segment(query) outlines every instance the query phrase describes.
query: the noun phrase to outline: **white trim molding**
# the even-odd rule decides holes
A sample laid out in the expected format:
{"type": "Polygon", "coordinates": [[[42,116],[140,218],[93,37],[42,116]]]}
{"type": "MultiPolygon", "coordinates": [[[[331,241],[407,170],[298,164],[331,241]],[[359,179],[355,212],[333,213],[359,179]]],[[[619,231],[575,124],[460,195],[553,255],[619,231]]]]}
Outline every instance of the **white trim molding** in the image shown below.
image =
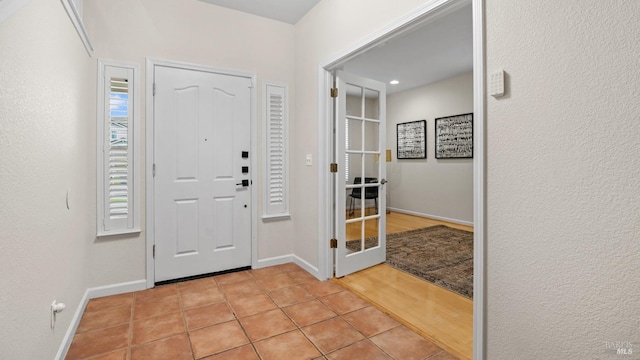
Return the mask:
{"type": "Polygon", "coordinates": [[[293,254],[285,255],[269,258],[259,260],[256,269],[262,268],[289,263],[294,263],[302,268],[309,273],[315,277],[320,280],[326,280],[327,278],[320,275],[318,268],[312,265],[303,259],[293,254]]]}
{"type": "Polygon", "coordinates": [[[263,205],[262,218],[264,222],[290,219],[289,164],[289,88],[287,84],[279,82],[263,81],[262,93],[263,107],[262,111],[263,147],[263,164],[264,168],[263,175],[263,205]]]}
{"type": "Polygon", "coordinates": [[[140,192],[141,164],[141,141],[140,110],[142,101],[140,95],[140,66],[137,64],[98,59],[97,100],[97,147],[96,152],[97,160],[97,224],[97,234],[99,238],[108,236],[140,233],[141,196],[140,192]],[[127,193],[128,213],[125,218],[111,219],[108,208],[109,202],[109,187],[106,181],[110,178],[108,157],[111,135],[107,129],[110,122],[109,107],[110,100],[108,75],[116,76],[128,79],[129,108],[127,130],[128,145],[127,156],[127,174],[128,188],[127,193]]]}
{"type": "Polygon", "coordinates": [[[473,222],[456,219],[435,215],[417,212],[415,211],[389,207],[388,210],[400,213],[424,217],[436,220],[444,221],[457,224],[469,226],[474,226],[473,222]]]}
{"type": "Polygon", "coordinates": [[[485,136],[486,120],[485,105],[486,101],[485,86],[486,77],[485,73],[484,8],[485,0],[472,0],[473,42],[473,88],[474,110],[474,177],[473,181],[474,205],[474,284],[473,313],[473,358],[477,360],[484,360],[486,356],[485,322],[486,316],[485,267],[486,255],[485,251],[486,237],[486,219],[485,215],[486,209],[486,182],[485,173],[486,159],[485,136]]]}
{"type": "Polygon", "coordinates": [[[86,31],[82,18],[81,10],[76,5],[75,1],[83,1],[81,0],[61,0],[61,1],[83,44],[89,56],[92,57],[94,50],[87,32],[86,31]]]}

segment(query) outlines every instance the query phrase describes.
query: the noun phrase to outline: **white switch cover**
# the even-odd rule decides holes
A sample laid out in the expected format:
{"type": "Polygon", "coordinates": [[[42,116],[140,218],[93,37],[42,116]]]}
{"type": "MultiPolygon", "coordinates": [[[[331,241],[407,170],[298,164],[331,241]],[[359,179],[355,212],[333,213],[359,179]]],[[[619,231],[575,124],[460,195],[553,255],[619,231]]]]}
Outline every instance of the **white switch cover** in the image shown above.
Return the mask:
{"type": "Polygon", "coordinates": [[[504,96],[504,71],[501,69],[490,74],[489,83],[489,95],[497,98],[498,97],[504,96]]]}
{"type": "Polygon", "coordinates": [[[306,166],[312,166],[312,155],[310,154],[306,154],[306,166]]]}

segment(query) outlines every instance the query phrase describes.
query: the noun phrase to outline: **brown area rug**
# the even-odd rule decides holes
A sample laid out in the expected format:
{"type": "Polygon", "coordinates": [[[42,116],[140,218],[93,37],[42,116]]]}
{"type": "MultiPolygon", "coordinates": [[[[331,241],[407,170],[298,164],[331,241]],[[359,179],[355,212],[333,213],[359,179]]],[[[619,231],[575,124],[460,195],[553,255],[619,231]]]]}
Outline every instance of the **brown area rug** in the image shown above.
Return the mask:
{"type": "MultiPolygon", "coordinates": [[[[449,290],[471,299],[473,298],[473,233],[467,231],[451,228],[444,225],[439,225],[398,233],[388,234],[386,248],[388,264],[398,269],[409,273],[449,290]]],[[[365,247],[369,247],[366,242],[378,243],[376,238],[366,239],[365,247]]],[[[348,248],[361,245],[351,241],[346,243],[348,248]]]]}

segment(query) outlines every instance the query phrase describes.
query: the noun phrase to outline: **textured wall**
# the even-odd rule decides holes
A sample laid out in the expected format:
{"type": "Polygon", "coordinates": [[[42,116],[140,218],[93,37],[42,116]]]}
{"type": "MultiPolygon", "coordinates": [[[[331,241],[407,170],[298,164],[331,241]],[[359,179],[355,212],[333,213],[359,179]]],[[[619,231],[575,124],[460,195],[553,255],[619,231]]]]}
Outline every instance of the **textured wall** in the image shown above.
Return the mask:
{"type": "MultiPolygon", "coordinates": [[[[88,29],[96,49],[96,57],[137,63],[142,68],[140,105],[145,103],[146,81],[145,77],[146,57],[150,57],[255,73],[257,74],[257,113],[259,150],[262,143],[260,128],[262,123],[262,80],[277,81],[289,84],[290,107],[295,103],[293,59],[294,47],[294,26],[287,24],[212,5],[199,1],[163,0],[115,0],[111,1],[85,1],[85,16],[88,29]]],[[[90,248],[89,255],[91,266],[89,281],[91,287],[137,280],[146,278],[145,269],[145,231],[140,236],[97,239],[90,248]]],[[[264,223],[258,219],[258,259],[264,259],[293,253],[293,220],[264,223]]],[[[253,173],[254,184],[259,190],[258,215],[262,212],[262,168],[253,173]]],[[[145,108],[141,108],[141,115],[143,134],[145,130],[145,108]]],[[[295,128],[296,121],[291,110],[290,127],[295,128]]],[[[142,200],[145,205],[145,191],[143,178],[142,200]]],[[[262,165],[262,151],[258,155],[258,164],[262,165]]],[[[145,230],[145,215],[143,211],[142,226],[145,230]]]]}
{"type": "Polygon", "coordinates": [[[434,123],[436,118],[473,112],[473,73],[471,72],[428,85],[387,96],[387,148],[393,150],[392,162],[387,164],[387,172],[390,194],[388,207],[440,217],[467,223],[473,223],[473,159],[435,159],[435,138],[434,123]],[[397,160],[397,124],[417,120],[427,120],[427,159],[397,160]]]}
{"type": "Polygon", "coordinates": [[[88,265],[85,258],[86,250],[95,233],[95,121],[95,113],[88,108],[94,101],[95,76],[91,61],[60,1],[32,0],[0,25],[0,305],[0,359],[53,359],[85,290],[88,265]],[[67,303],[67,309],[58,316],[55,331],[50,328],[50,305],[54,299],[67,303]],[[66,189],[70,189],[70,210],[66,206],[66,189]]]}
{"type": "Polygon", "coordinates": [[[638,358],[640,351],[640,134],[640,58],[639,54],[640,2],[633,0],[608,2],[594,1],[530,1],[486,0],[487,72],[503,67],[507,74],[507,96],[501,99],[487,98],[487,320],[488,359],[591,359],[638,358]],[[607,342],[633,342],[634,357],[617,356],[605,347],[607,342]]]}
{"type": "Polygon", "coordinates": [[[319,90],[318,75],[319,67],[347,48],[366,37],[374,31],[378,31],[401,16],[421,5],[425,1],[415,0],[400,0],[396,1],[376,0],[323,0],[310,11],[295,27],[295,39],[296,99],[295,110],[297,125],[292,133],[292,164],[296,170],[296,175],[293,180],[295,187],[292,197],[297,210],[295,229],[296,237],[295,254],[314,265],[319,265],[318,242],[327,240],[318,238],[319,227],[326,224],[319,224],[318,198],[319,194],[318,179],[327,170],[327,164],[314,163],[312,167],[304,166],[306,154],[312,154],[314,159],[318,159],[318,94],[319,90]]]}

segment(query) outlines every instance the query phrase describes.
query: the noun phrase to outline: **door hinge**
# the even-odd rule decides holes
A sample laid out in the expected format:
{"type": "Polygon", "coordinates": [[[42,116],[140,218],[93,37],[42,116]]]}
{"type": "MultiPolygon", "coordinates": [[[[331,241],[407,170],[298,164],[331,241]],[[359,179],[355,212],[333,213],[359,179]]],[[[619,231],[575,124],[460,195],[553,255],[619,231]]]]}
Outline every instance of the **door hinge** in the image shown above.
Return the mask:
{"type": "Polygon", "coordinates": [[[152,176],[155,177],[156,175],[156,166],[155,162],[152,166],[152,176]]]}
{"type": "Polygon", "coordinates": [[[336,163],[331,163],[330,166],[330,172],[333,173],[337,173],[338,171],[338,164],[336,163]]]}
{"type": "Polygon", "coordinates": [[[156,85],[157,84],[153,83],[152,90],[152,95],[155,96],[156,94],[156,85]]]}
{"type": "Polygon", "coordinates": [[[330,239],[330,248],[337,248],[337,239],[330,239]]]}
{"type": "Polygon", "coordinates": [[[154,244],[152,248],[152,255],[155,260],[156,245],[154,244]]]}
{"type": "Polygon", "coordinates": [[[331,88],[330,92],[330,96],[333,98],[337,98],[338,96],[338,88],[331,88]]]}

